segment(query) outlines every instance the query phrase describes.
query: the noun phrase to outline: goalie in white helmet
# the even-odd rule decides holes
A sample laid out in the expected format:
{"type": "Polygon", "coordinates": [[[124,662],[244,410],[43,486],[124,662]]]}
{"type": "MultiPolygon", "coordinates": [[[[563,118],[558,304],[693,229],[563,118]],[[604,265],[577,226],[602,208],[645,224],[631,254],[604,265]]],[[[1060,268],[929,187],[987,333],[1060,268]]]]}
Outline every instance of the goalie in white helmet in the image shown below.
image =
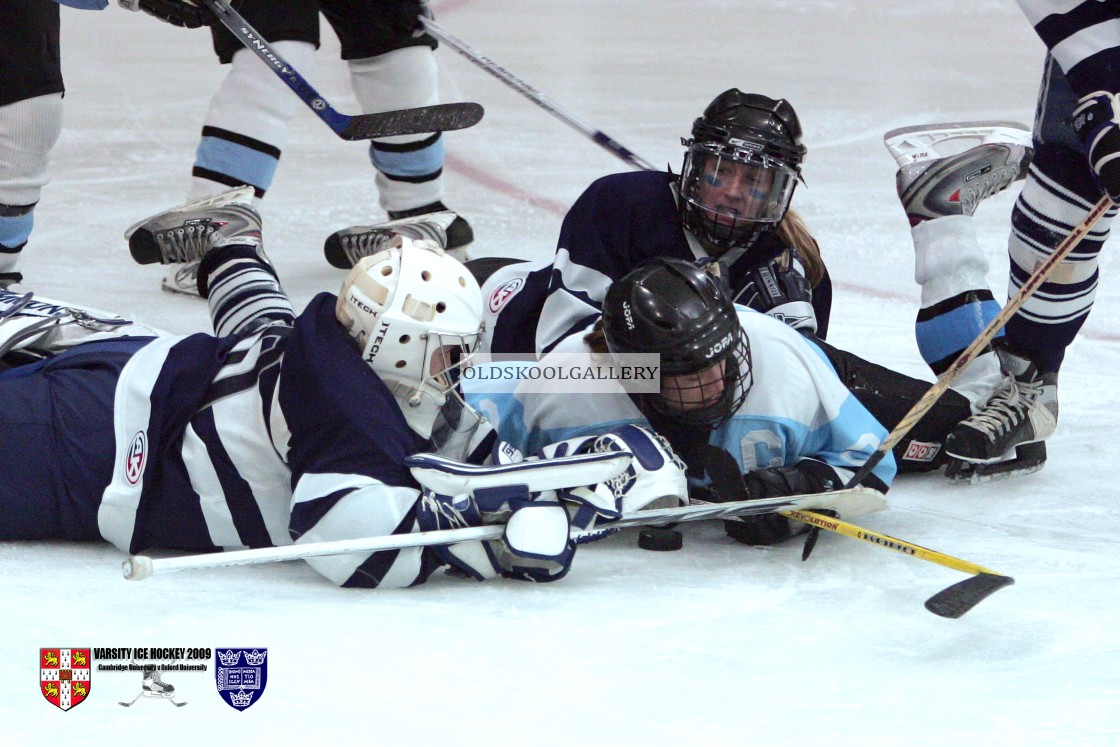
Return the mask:
{"type": "MultiPolygon", "coordinates": [[[[0,347],[11,370],[0,372],[0,515],[0,540],[107,540],[130,554],[151,548],[215,551],[359,538],[494,523],[508,525],[502,540],[311,558],[307,562],[337,585],[365,587],[400,587],[419,584],[445,564],[475,579],[502,575],[527,580],[554,580],[566,574],[574,552],[567,513],[556,491],[595,482],[584,475],[557,474],[547,459],[505,468],[482,487],[471,483],[460,493],[446,496],[424,488],[405,462],[421,452],[436,452],[437,467],[455,473],[468,452],[475,465],[490,451],[482,419],[462,404],[456,381],[478,343],[482,325],[480,289],[465,268],[434,245],[402,239],[353,268],[339,297],[321,292],[297,316],[263,252],[260,218],[249,203],[252,189],[238,189],[148,218],[127,231],[132,256],[140,263],[200,261],[199,293],[208,300],[217,334],[169,335],[113,319],[76,314],[71,306],[0,291],[0,347]],[[58,335],[56,328],[83,329],[90,323],[90,336],[58,335]],[[3,341],[6,328],[16,329],[18,339],[3,341]]],[[[592,494],[586,500],[608,515],[617,507],[592,494]]]]}
{"type": "MultiPolygon", "coordinates": [[[[463,400],[458,388],[459,372],[478,348],[482,332],[480,287],[466,268],[433,244],[397,236],[391,248],[360,260],[347,276],[336,304],[336,317],[356,341],[363,358],[393,392],[410,426],[423,438],[431,437],[438,417],[449,404],[457,422],[463,400]]],[[[468,419],[477,425],[479,417],[471,412],[468,419]]]]}

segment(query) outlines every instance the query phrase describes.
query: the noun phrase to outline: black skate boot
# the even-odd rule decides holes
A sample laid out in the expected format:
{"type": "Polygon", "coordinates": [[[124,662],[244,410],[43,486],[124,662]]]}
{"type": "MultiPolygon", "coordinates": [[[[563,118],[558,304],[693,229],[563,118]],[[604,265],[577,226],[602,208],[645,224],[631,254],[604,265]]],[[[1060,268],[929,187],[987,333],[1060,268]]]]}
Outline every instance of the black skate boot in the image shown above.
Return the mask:
{"type": "Polygon", "coordinates": [[[1045,439],[1056,430],[1058,409],[1056,372],[1041,374],[1035,364],[1002,346],[998,350],[1005,377],[973,416],[961,422],[946,439],[945,449],[949,458],[945,476],[957,481],[980,482],[997,477],[1034,472],[1042,468],[1046,459],[1045,439]]]}

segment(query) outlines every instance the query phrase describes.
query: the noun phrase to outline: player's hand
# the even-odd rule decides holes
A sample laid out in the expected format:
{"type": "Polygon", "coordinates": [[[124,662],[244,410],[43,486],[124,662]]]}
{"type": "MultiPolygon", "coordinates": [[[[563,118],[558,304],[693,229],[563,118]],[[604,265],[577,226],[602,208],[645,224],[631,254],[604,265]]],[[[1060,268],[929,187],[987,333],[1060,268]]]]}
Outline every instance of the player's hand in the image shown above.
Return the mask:
{"type": "Polygon", "coordinates": [[[160,20],[175,26],[186,28],[198,28],[216,23],[217,19],[211,11],[200,3],[196,3],[192,0],[117,0],[120,6],[132,11],[142,11],[160,20]]]}

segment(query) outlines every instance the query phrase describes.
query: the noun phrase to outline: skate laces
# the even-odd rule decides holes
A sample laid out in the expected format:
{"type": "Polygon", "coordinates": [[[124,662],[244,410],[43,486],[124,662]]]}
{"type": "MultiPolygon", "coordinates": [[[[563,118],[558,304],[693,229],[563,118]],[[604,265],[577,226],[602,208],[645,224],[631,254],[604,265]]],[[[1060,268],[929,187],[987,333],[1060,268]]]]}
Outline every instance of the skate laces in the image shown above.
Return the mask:
{"type": "Polygon", "coordinates": [[[970,426],[994,439],[1009,432],[1025,421],[1030,410],[1042,395],[1043,381],[1037,378],[1029,381],[1020,381],[1009,375],[1000,384],[982,410],[967,421],[970,426]]]}
{"type": "Polygon", "coordinates": [[[179,287],[194,290],[197,286],[197,278],[201,260],[196,260],[188,262],[179,267],[174,274],[174,283],[179,287]]]}
{"type": "Polygon", "coordinates": [[[392,234],[387,234],[383,231],[375,230],[355,234],[340,236],[340,243],[345,255],[352,265],[356,265],[358,261],[379,251],[387,242],[393,238],[392,234]]]}
{"type": "Polygon", "coordinates": [[[1013,182],[1018,173],[1018,168],[1006,164],[974,182],[970,183],[962,190],[959,198],[962,209],[967,215],[973,215],[980,202],[989,197],[1000,192],[1013,182]]]}
{"type": "MultiPolygon", "coordinates": [[[[166,263],[184,263],[193,262],[208,250],[210,237],[218,227],[208,222],[181,225],[163,232],[156,233],[155,238],[166,263]]],[[[194,274],[197,275],[197,262],[195,262],[194,274]]]]}

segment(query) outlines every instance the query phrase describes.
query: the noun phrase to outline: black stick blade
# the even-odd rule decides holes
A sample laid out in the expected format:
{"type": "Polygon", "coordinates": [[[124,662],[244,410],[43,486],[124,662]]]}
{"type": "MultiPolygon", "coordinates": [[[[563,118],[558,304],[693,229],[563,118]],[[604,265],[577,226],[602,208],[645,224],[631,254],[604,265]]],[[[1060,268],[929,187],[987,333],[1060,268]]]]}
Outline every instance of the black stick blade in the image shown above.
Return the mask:
{"type": "Polygon", "coordinates": [[[482,105],[470,102],[459,102],[416,108],[353,116],[339,135],[345,140],[357,140],[463,129],[472,126],[480,121],[484,113],[482,105]]]}
{"type": "Polygon", "coordinates": [[[942,617],[956,619],[961,617],[982,601],[995,592],[1015,583],[1012,577],[988,573],[980,573],[944,589],[928,599],[924,604],[927,610],[942,617]]]}

